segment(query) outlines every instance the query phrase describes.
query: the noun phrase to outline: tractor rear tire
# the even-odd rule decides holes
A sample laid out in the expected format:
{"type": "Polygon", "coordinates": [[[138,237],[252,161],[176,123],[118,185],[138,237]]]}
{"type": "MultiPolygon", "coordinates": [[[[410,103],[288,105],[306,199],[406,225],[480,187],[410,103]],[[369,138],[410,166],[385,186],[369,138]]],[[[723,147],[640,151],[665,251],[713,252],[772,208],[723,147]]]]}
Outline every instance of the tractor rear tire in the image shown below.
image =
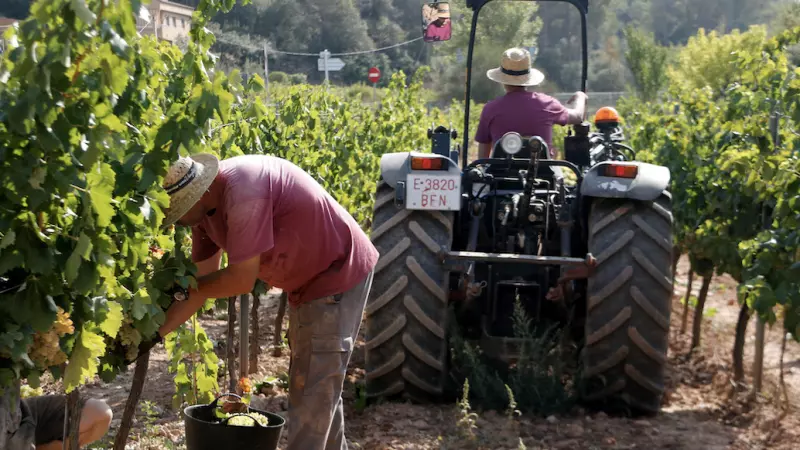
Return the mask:
{"type": "Polygon", "coordinates": [[[593,200],[589,218],[589,250],[597,260],[597,267],[588,280],[584,347],[582,352],[584,391],[584,400],[609,412],[623,412],[634,415],[658,414],[664,389],[673,284],[672,264],[673,250],[671,195],[665,191],[658,199],[648,202],[625,199],[602,198],[593,200]]]}
{"type": "Polygon", "coordinates": [[[378,183],[372,227],[371,239],[381,255],[375,270],[371,292],[365,309],[366,321],[366,391],[368,399],[403,397],[419,403],[435,402],[443,398],[447,367],[447,336],[449,276],[436,254],[443,248],[450,250],[453,233],[453,212],[409,210],[395,206],[395,190],[382,180],[378,183]]]}

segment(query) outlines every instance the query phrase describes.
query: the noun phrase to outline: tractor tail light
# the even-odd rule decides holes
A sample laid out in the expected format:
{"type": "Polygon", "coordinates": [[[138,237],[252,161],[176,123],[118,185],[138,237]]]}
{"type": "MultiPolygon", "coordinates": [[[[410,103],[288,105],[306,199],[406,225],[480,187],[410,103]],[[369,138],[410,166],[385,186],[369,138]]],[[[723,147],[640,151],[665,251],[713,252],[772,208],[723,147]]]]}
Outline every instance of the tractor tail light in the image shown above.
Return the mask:
{"type": "Polygon", "coordinates": [[[411,168],[414,170],[446,170],[443,160],[439,158],[417,157],[411,157],[411,168]]]}
{"type": "Polygon", "coordinates": [[[638,167],[633,165],[623,165],[609,164],[603,166],[601,171],[601,175],[606,177],[627,178],[632,179],[637,177],[638,171],[638,167]]]}

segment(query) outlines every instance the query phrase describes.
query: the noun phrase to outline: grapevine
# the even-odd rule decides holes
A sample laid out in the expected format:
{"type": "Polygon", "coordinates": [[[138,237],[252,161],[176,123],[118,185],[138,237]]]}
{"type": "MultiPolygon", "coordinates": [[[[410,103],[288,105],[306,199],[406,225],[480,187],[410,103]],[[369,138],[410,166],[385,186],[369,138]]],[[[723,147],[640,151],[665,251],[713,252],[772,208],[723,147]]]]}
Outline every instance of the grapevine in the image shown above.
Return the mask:
{"type": "MultiPolygon", "coordinates": [[[[195,267],[189,258],[190,234],[182,228],[160,228],[169,200],[161,185],[169,165],[180,155],[211,152],[222,158],[251,153],[279,155],[307,170],[367,229],[370,225],[373,187],[379,176],[378,160],[384,152],[430,150],[426,132],[431,123],[460,123],[462,107],[452,108],[448,117],[438,109],[428,110],[421,94],[424,69],[409,78],[396,72],[378,109],[307,85],[272,90],[277,107],[267,107],[262,100],[263,81],[256,75],[243,84],[237,71],[227,75],[216,71],[208,49],[215,39],[205,27],[214,13],[228,11],[236,2],[201,2],[192,21],[191,40],[186,51],[152,37],[139,37],[135,25],[137,1],[39,0],[32,4],[30,17],[4,33],[8,48],[0,60],[0,245],[0,389],[26,380],[33,387],[48,370],[69,392],[96,376],[108,382],[125,370],[138,355],[138,344],[155,336],[171,300],[166,293],[177,283],[186,288],[195,283],[195,267]]],[[[164,339],[176,384],[176,403],[210,400],[216,391],[218,362],[211,342],[201,327],[184,326],[164,339]]]]}
{"type": "Polygon", "coordinates": [[[630,102],[620,108],[628,118],[629,135],[635,148],[642,149],[636,159],[655,162],[671,168],[673,203],[681,206],[675,210],[676,235],[684,252],[688,253],[696,271],[705,277],[713,272],[730,274],[739,283],[739,301],[770,324],[776,322],[778,309],[783,308],[783,327],[796,341],[800,339],[800,238],[797,232],[800,218],[800,139],[795,131],[800,127],[800,69],[790,66],[784,48],[800,41],[800,27],[765,41],[762,47],[751,51],[739,50],[729,56],[732,67],[725,72],[737,74],[720,88],[696,87],[689,90],[677,79],[670,88],[668,98],[663,103],[642,105],[630,102]]]}

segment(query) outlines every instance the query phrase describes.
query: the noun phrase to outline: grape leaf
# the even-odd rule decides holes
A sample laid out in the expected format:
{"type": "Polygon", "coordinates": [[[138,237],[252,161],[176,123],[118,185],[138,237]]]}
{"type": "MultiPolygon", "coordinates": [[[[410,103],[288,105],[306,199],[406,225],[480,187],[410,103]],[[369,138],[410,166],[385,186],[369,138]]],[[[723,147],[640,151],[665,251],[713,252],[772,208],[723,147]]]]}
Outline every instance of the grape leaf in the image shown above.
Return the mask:
{"type": "Polygon", "coordinates": [[[150,305],[152,301],[146,289],[140,289],[134,296],[133,301],[132,312],[134,319],[141,320],[147,313],[147,309],[146,305],[150,305]]]}
{"type": "Polygon", "coordinates": [[[91,24],[95,21],[97,16],[88,7],[85,0],[71,0],[71,5],[76,14],[83,22],[87,24],[91,24]]]}
{"type": "Polygon", "coordinates": [[[199,393],[206,393],[210,393],[218,391],[219,387],[215,376],[209,376],[202,373],[198,373],[197,380],[197,386],[199,393]]]}
{"type": "Polygon", "coordinates": [[[93,246],[89,237],[85,234],[81,232],[78,243],[70,256],[67,260],[65,268],[65,275],[67,282],[71,284],[77,277],[81,262],[81,259],[88,260],[93,246]]]}
{"type": "Polygon", "coordinates": [[[1,250],[9,246],[14,244],[16,237],[16,233],[12,230],[8,230],[0,241],[0,250],[1,250]]]}
{"type": "Polygon", "coordinates": [[[116,338],[118,332],[122,324],[123,320],[122,307],[120,304],[113,301],[107,301],[107,307],[108,309],[105,315],[105,319],[102,322],[98,323],[98,327],[106,334],[112,338],[116,338]]]}
{"type": "Polygon", "coordinates": [[[8,330],[4,333],[0,333],[0,347],[11,354],[15,358],[20,358],[22,354],[26,353],[29,345],[32,341],[32,334],[24,334],[19,331],[19,325],[13,323],[6,325],[8,330]]]}
{"type": "Polygon", "coordinates": [[[40,166],[33,170],[29,180],[30,185],[35,189],[42,189],[41,185],[45,180],[47,173],[46,167],[40,166]]]}
{"type": "Polygon", "coordinates": [[[105,347],[104,338],[91,330],[86,323],[81,330],[80,336],[75,345],[64,374],[64,384],[66,392],[69,393],[82,383],[96,374],[99,363],[99,358],[105,351],[105,347]]]}
{"type": "Polygon", "coordinates": [[[114,214],[114,209],[112,205],[112,195],[114,187],[115,177],[115,173],[109,164],[101,163],[94,169],[87,173],[87,182],[91,199],[92,207],[97,215],[98,225],[101,227],[108,227],[114,214]]]}
{"type": "Polygon", "coordinates": [[[30,387],[34,389],[38,389],[41,385],[40,380],[40,372],[34,370],[34,371],[29,372],[28,376],[27,377],[27,382],[30,387]]]}

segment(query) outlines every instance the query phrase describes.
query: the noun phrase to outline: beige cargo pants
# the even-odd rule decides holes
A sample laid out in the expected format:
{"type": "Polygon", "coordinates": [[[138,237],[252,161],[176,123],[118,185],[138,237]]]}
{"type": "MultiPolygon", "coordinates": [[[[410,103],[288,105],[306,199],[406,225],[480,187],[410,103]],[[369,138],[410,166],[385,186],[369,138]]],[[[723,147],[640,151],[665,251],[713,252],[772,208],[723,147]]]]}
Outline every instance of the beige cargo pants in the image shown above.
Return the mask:
{"type": "Polygon", "coordinates": [[[347,448],[344,432],[343,404],[341,396],[346,371],[359,330],[363,313],[373,279],[373,272],[369,272],[363,281],[344,293],[311,301],[296,307],[290,307],[288,336],[291,353],[290,367],[289,406],[287,421],[288,441],[287,450],[343,450],[347,448]]]}

